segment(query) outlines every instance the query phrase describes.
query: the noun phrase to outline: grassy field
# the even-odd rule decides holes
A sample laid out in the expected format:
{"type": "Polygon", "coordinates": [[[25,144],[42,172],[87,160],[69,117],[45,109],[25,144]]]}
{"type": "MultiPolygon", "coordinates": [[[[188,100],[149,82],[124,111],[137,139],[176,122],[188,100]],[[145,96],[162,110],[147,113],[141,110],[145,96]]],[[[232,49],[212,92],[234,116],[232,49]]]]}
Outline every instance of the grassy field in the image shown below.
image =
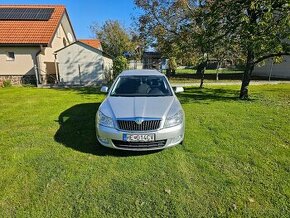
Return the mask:
{"type": "Polygon", "coordinates": [[[237,98],[239,86],[215,87],[206,86],[203,90],[188,88],[179,96],[186,114],[186,136],[184,145],[157,152],[138,153],[111,150],[97,145],[95,136],[94,119],[97,108],[104,96],[96,93],[95,89],[85,89],[65,90],[26,88],[0,88],[0,217],[174,217],[289,217],[290,209],[290,85],[285,85],[250,86],[252,100],[240,102],[237,98]]]}
{"type": "MultiPolygon", "coordinates": [[[[205,83],[229,82],[234,82],[241,81],[242,77],[240,74],[244,72],[239,70],[225,69],[219,71],[219,80],[216,80],[216,70],[211,69],[207,69],[205,72],[205,83]]],[[[195,75],[197,74],[195,69],[177,69],[175,76],[170,77],[169,79],[171,83],[200,83],[200,76],[195,75]]]]}
{"type": "MultiPolygon", "coordinates": [[[[183,84],[191,84],[195,83],[200,84],[201,80],[202,79],[185,78],[169,77],[169,82],[172,84],[176,83],[183,84]]],[[[207,84],[224,83],[241,83],[241,80],[229,80],[231,79],[223,80],[225,79],[221,80],[216,80],[204,79],[204,83],[205,85],[207,84]]]]}
{"type": "MultiPolygon", "coordinates": [[[[178,74],[195,74],[196,72],[196,70],[194,69],[177,69],[176,72],[178,74]]],[[[243,71],[239,70],[224,69],[219,71],[219,74],[226,74],[239,73],[243,73],[243,71]]],[[[216,70],[214,69],[207,69],[205,72],[205,74],[216,74],[216,70]]]]}

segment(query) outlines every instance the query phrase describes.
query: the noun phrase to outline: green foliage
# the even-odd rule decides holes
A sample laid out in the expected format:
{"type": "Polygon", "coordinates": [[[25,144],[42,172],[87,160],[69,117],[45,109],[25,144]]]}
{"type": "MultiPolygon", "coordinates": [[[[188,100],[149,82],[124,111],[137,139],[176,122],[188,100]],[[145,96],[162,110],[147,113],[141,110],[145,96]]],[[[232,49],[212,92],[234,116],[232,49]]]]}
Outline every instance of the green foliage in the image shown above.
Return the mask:
{"type": "Polygon", "coordinates": [[[177,33],[176,28],[178,25],[182,24],[182,20],[181,15],[181,8],[178,7],[179,4],[178,1],[159,1],[149,0],[145,1],[141,0],[135,0],[135,4],[144,12],[138,17],[138,26],[141,36],[146,43],[147,43],[148,47],[155,47],[157,50],[162,52],[163,56],[168,57],[176,57],[177,62],[183,63],[186,62],[194,56],[197,56],[190,49],[186,49],[193,45],[189,44],[185,47],[183,43],[185,35],[181,36],[181,34],[177,33]]]}
{"type": "Polygon", "coordinates": [[[242,1],[238,4],[233,1],[224,1],[224,2],[216,0],[211,6],[212,10],[215,10],[215,17],[213,17],[221,34],[224,34],[224,38],[228,39],[230,45],[237,42],[243,50],[245,57],[250,50],[254,53],[254,60],[255,64],[264,60],[265,58],[279,56],[280,53],[285,53],[290,52],[290,47],[289,43],[286,39],[290,37],[290,30],[289,26],[290,20],[290,9],[289,0],[271,1],[273,0],[249,1],[242,1]]]}
{"type": "Polygon", "coordinates": [[[115,79],[122,71],[123,71],[127,69],[128,69],[128,62],[126,58],[122,56],[119,56],[115,58],[113,62],[113,75],[115,79]]]}
{"type": "Polygon", "coordinates": [[[289,0],[284,0],[274,1],[270,0],[252,1],[242,1],[238,4],[234,1],[221,1],[215,0],[210,7],[212,11],[216,14],[213,18],[220,33],[223,38],[229,39],[229,43],[237,42],[241,48],[246,58],[244,74],[240,94],[240,99],[248,99],[248,89],[254,67],[258,64],[269,58],[281,57],[283,55],[290,55],[290,45],[288,39],[290,36],[290,30],[289,26],[290,20],[290,9],[289,0]]]}
{"type": "Polygon", "coordinates": [[[98,24],[94,24],[90,26],[91,30],[96,37],[97,38],[101,40],[103,50],[114,57],[116,57],[124,54],[125,52],[130,53],[137,56],[141,56],[140,55],[137,50],[135,53],[135,48],[139,45],[141,44],[138,35],[134,32],[127,29],[120,24],[119,21],[111,20],[107,20],[101,28],[98,24]]]}
{"type": "Polygon", "coordinates": [[[213,0],[209,1],[189,0],[172,1],[154,0],[135,0],[135,4],[142,10],[139,20],[141,35],[148,38],[148,42],[155,42],[156,46],[160,52],[165,53],[168,57],[173,56],[177,57],[178,62],[183,62],[184,57],[191,57],[199,63],[203,62],[202,55],[206,53],[211,57],[217,58],[220,62],[225,59],[237,64],[243,63],[245,69],[243,83],[240,94],[247,98],[247,90],[254,65],[259,63],[268,58],[275,57],[280,57],[283,55],[290,55],[290,46],[289,42],[290,36],[290,5],[289,0],[283,0],[275,1],[271,0],[235,1],[229,1],[213,0]]]}
{"type": "Polygon", "coordinates": [[[95,117],[97,109],[106,95],[97,93],[96,89],[89,88],[73,89],[52,89],[20,88],[0,89],[0,185],[0,217],[176,217],[288,217],[290,205],[289,199],[290,195],[289,169],[290,163],[290,107],[290,85],[273,85],[253,86],[253,101],[242,102],[236,99],[239,86],[205,86],[204,90],[193,88],[186,88],[184,93],[178,95],[185,112],[185,144],[157,152],[126,152],[104,148],[97,143],[95,128],[95,117]]]}
{"type": "Polygon", "coordinates": [[[235,42],[235,46],[231,47],[227,40],[216,40],[219,35],[217,25],[212,20],[208,20],[208,14],[215,14],[209,12],[211,9],[209,3],[204,1],[173,1],[149,0],[143,1],[139,0],[135,0],[136,5],[144,12],[139,17],[139,29],[142,35],[146,39],[148,43],[154,42],[153,46],[165,56],[169,57],[174,56],[178,64],[185,65],[200,65],[204,60],[204,53],[207,53],[211,57],[221,60],[232,60],[233,63],[237,62],[236,60],[241,53],[239,46],[235,42]]]}
{"type": "Polygon", "coordinates": [[[168,65],[170,70],[172,71],[176,71],[177,67],[177,63],[176,62],[175,57],[170,57],[168,61],[168,65]]]}
{"type": "Polygon", "coordinates": [[[273,60],[275,64],[278,64],[283,63],[284,59],[284,58],[280,56],[278,57],[274,57],[273,60]]]}
{"type": "Polygon", "coordinates": [[[11,87],[12,85],[11,80],[4,80],[3,83],[2,87],[5,87],[3,88],[7,87],[11,87]]]}

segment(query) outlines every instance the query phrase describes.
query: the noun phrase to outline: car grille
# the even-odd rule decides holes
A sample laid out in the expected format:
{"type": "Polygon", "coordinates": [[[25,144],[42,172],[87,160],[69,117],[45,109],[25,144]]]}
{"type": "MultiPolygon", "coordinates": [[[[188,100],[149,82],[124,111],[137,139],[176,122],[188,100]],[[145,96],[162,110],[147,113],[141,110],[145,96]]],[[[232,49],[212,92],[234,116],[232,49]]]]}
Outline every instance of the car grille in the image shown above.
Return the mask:
{"type": "Polygon", "coordinates": [[[144,120],[141,124],[137,124],[134,120],[119,120],[117,121],[118,123],[119,129],[123,130],[134,131],[142,131],[155,130],[159,128],[161,120],[144,120]]]}
{"type": "Polygon", "coordinates": [[[150,142],[131,142],[115,140],[112,140],[112,141],[116,147],[123,148],[131,148],[138,149],[155,148],[160,148],[165,146],[166,144],[166,140],[162,140],[150,142]]]}

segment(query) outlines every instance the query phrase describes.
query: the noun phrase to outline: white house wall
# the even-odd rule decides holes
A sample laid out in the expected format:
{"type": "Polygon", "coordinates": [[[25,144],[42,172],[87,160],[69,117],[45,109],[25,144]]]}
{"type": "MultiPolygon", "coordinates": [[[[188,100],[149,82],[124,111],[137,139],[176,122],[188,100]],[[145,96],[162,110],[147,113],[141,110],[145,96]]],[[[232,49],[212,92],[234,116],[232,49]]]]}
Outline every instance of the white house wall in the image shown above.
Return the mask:
{"type": "Polygon", "coordinates": [[[80,84],[93,85],[102,82],[104,78],[104,70],[105,66],[110,64],[109,60],[104,61],[102,54],[102,52],[92,48],[82,43],[77,42],[57,52],[57,59],[59,70],[60,82],[68,84],[80,84]]]}
{"type": "MultiPolygon", "coordinates": [[[[273,78],[290,78],[290,56],[284,56],[283,59],[284,59],[282,63],[278,64],[273,64],[273,66],[271,76],[273,78]]],[[[253,72],[253,75],[256,76],[269,77],[271,69],[272,61],[271,59],[267,59],[265,63],[265,65],[258,67],[260,66],[256,66],[253,72]]]]}

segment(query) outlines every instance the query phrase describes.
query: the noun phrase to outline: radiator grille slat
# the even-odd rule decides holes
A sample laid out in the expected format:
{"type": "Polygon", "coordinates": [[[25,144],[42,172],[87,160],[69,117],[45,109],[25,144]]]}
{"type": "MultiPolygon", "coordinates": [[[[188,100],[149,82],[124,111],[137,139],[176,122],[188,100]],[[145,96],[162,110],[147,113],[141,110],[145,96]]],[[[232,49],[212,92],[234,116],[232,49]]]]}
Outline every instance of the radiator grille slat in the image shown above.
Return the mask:
{"type": "Polygon", "coordinates": [[[144,120],[141,124],[137,124],[134,120],[117,120],[118,125],[120,130],[137,131],[142,131],[155,130],[159,128],[161,120],[144,120]]]}
{"type": "Polygon", "coordinates": [[[116,140],[112,140],[115,146],[121,148],[132,148],[136,149],[156,148],[160,148],[165,146],[167,140],[162,140],[151,142],[129,142],[116,140]]]}

